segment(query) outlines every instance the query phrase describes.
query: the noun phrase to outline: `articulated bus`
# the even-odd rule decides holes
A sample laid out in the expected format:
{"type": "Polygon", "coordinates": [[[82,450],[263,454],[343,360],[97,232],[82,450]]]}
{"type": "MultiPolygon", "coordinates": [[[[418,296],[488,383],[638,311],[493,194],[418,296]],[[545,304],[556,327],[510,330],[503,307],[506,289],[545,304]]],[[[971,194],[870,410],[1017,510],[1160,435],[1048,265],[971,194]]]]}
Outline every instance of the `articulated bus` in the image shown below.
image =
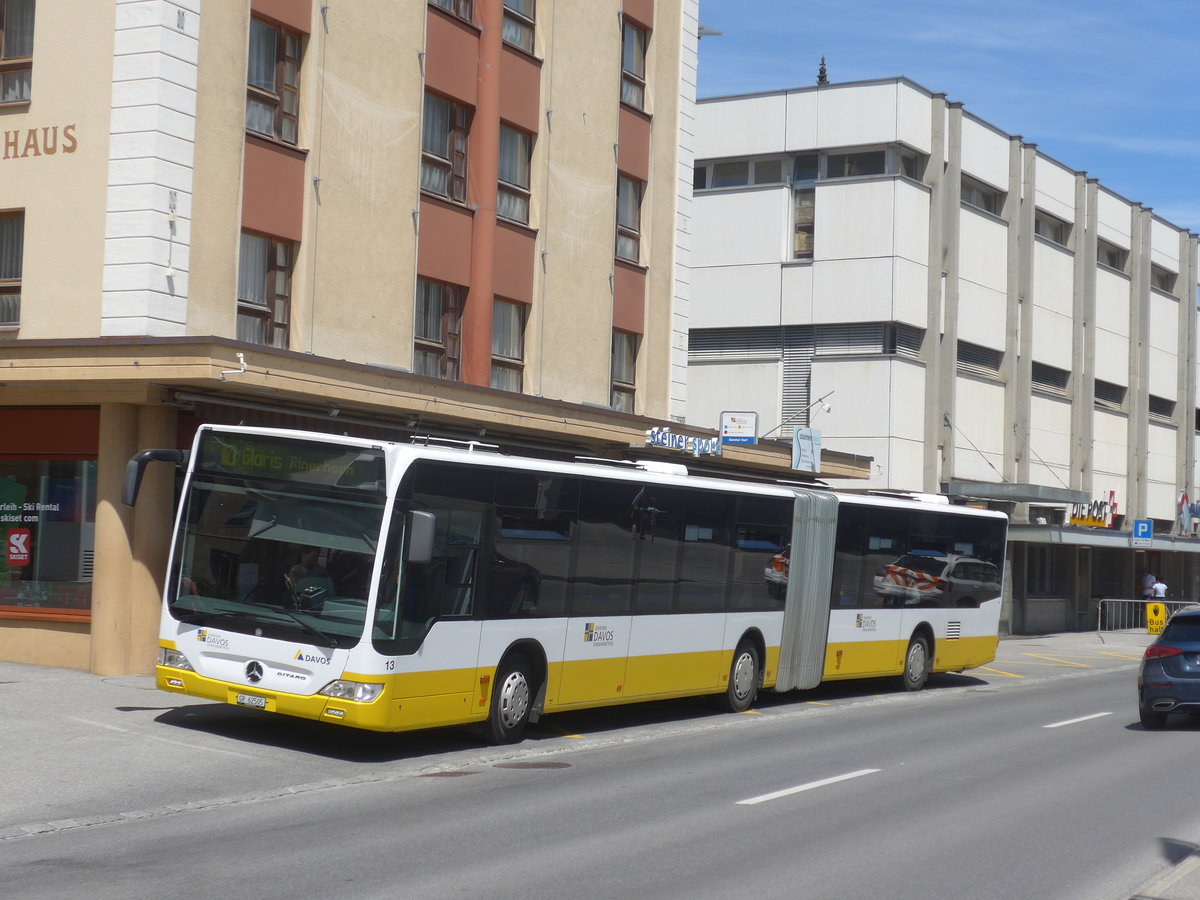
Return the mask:
{"type": "Polygon", "coordinates": [[[651,700],[711,694],[733,712],[748,709],[759,690],[789,691],[839,679],[898,675],[906,689],[920,690],[931,672],[961,671],[993,661],[997,643],[1007,519],[1002,514],[930,502],[688,475],[684,466],[655,462],[613,464],[517,458],[482,448],[405,444],[275,429],[201,426],[191,451],[146,450],[129,462],[124,501],[133,504],[145,465],[154,460],[176,461],[185,471],[164,594],[156,680],[160,690],[378,732],[478,723],[492,743],[514,742],[545,713],[651,700]]]}

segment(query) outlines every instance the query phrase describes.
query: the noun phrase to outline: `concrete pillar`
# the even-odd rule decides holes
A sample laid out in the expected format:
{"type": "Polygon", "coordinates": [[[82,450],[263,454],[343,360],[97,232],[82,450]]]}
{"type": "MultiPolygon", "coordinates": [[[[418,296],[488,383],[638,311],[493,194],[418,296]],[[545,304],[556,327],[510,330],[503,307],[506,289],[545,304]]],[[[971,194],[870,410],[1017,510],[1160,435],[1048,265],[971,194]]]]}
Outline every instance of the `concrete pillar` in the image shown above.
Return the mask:
{"type": "Polygon", "coordinates": [[[130,598],[133,552],[131,540],[132,512],[120,502],[120,491],[125,464],[137,449],[137,407],[129,404],[106,403],[101,405],[97,473],[95,560],[92,587],[92,614],[89,671],[101,675],[126,674],[130,639],[130,598]]]}
{"type": "MultiPolygon", "coordinates": [[[[129,640],[126,646],[125,671],[129,673],[152,673],[156,653],[162,593],[173,525],[175,470],[171,465],[159,463],[147,467],[133,515],[132,567],[130,575],[129,608],[129,640]]],[[[172,406],[140,407],[136,450],[176,447],[176,411],[172,406]]]]}

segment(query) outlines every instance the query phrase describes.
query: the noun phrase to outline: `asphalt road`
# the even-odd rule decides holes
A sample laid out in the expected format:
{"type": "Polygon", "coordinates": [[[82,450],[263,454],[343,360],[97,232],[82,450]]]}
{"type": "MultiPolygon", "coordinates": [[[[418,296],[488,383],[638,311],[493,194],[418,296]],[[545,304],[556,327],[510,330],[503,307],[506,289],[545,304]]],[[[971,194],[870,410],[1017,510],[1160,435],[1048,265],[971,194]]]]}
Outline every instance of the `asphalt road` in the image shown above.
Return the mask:
{"type": "Polygon", "coordinates": [[[144,679],[110,679],[0,664],[0,753],[15,778],[0,803],[0,894],[3,898],[284,896],[393,897],[713,897],[736,893],[813,898],[937,897],[1125,900],[1200,843],[1200,807],[1190,770],[1200,724],[1183,718],[1159,734],[1138,727],[1132,676],[1145,637],[1100,642],[1092,635],[1003,642],[996,664],[966,675],[937,677],[928,691],[909,696],[877,681],[829,686],[805,694],[765,698],[754,712],[738,716],[714,714],[701,702],[663,703],[549,718],[519,747],[491,749],[463,730],[392,736],[367,735],[205,703],[187,704],[148,689],[144,679]]]}

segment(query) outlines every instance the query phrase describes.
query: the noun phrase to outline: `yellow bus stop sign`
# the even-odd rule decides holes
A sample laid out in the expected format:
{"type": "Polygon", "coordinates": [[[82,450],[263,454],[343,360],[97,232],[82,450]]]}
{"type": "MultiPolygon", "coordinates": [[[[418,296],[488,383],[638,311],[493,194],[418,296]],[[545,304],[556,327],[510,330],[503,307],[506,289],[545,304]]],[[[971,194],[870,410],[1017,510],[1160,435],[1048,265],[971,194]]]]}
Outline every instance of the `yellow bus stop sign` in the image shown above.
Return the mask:
{"type": "Polygon", "coordinates": [[[1161,634],[1165,625],[1167,616],[1165,604],[1158,602],[1146,603],[1146,612],[1147,634],[1161,634]]]}

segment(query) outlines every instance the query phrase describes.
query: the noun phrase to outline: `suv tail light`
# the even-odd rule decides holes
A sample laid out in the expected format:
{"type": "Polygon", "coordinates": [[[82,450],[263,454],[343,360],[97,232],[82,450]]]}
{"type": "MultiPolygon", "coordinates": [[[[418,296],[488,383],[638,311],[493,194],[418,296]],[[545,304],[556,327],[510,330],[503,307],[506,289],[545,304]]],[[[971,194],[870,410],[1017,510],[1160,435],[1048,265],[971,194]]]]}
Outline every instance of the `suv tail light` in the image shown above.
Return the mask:
{"type": "Polygon", "coordinates": [[[1145,651],[1144,658],[1148,660],[1168,657],[1182,654],[1182,650],[1174,647],[1159,645],[1151,645],[1145,651]]]}

